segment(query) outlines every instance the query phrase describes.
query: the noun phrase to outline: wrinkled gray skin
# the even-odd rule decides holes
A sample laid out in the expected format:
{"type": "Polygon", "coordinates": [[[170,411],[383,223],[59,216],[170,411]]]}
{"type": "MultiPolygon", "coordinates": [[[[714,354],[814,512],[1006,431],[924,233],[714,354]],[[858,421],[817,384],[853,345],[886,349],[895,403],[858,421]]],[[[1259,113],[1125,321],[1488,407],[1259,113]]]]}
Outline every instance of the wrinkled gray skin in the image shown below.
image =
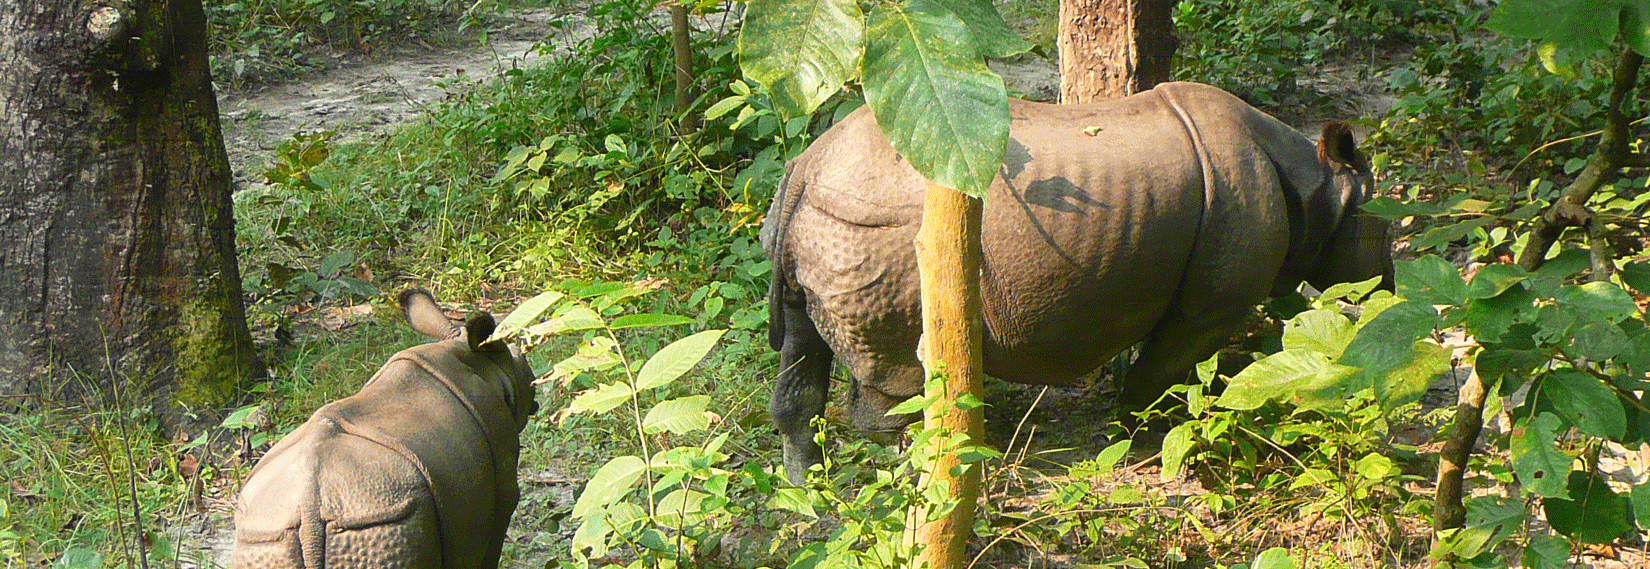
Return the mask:
{"type": "Polygon", "coordinates": [[[497,568],[505,533],[518,499],[517,473],[519,434],[536,408],[532,371],[517,350],[500,342],[484,343],[496,326],[490,314],[473,315],[463,328],[452,325],[427,292],[411,289],[400,296],[404,312],[415,329],[439,341],[399,351],[355,394],[322,407],[304,424],[277,443],[254,468],[237,502],[236,537],[232,568],[324,567],[497,568]]]}
{"type": "MultiPolygon", "coordinates": [[[[984,364],[987,375],[1025,384],[1063,384],[1082,377],[1138,341],[1144,344],[1121,385],[1125,405],[1143,408],[1238,332],[1250,308],[1272,295],[1293,291],[1303,279],[1320,286],[1392,273],[1386,222],[1356,213],[1371,191],[1368,167],[1345,124],[1332,123],[1317,147],[1293,129],[1213,86],[1173,82],[1128,98],[1084,105],[1051,105],[1011,100],[1012,129],[1002,170],[990,189],[983,215],[984,364]]],[[[770,293],[770,342],[781,354],[781,370],[769,410],[783,437],[787,476],[797,482],[822,456],[808,422],[824,412],[833,354],[853,375],[847,409],[860,429],[894,431],[915,417],[885,417],[886,410],[921,391],[919,281],[912,243],[920,226],[925,181],[887,144],[868,109],[860,109],[827,132],[791,164],[762,228],[762,242],[775,271],[770,293]]]]}

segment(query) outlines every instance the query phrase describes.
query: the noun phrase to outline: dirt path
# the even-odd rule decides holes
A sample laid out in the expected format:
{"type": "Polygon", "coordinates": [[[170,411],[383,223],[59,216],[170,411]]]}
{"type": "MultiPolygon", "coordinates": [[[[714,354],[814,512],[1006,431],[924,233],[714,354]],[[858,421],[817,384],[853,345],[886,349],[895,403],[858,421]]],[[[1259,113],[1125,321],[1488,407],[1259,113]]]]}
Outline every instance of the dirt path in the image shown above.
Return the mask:
{"type": "Polygon", "coordinates": [[[262,183],[262,175],[278,145],[300,132],[336,131],[344,142],[381,134],[413,120],[447,98],[494,79],[513,68],[522,68],[565,51],[568,46],[590,36],[590,27],[583,16],[536,9],[496,17],[489,31],[491,45],[479,46],[472,40],[441,48],[432,47],[415,36],[372,57],[340,56],[330,70],[313,74],[296,81],[246,92],[228,93],[220,96],[223,129],[237,191],[262,183]],[[556,48],[545,54],[536,46],[548,37],[556,48]],[[551,24],[558,19],[566,23],[559,31],[551,24]]]}

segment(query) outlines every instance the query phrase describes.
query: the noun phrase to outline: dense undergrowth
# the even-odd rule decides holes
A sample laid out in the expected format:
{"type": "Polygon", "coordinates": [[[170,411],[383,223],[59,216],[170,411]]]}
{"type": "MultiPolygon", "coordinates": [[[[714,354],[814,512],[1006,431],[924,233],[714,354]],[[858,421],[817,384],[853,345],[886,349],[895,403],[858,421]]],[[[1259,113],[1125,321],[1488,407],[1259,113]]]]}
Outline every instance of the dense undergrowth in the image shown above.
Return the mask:
{"type": "MultiPolygon", "coordinates": [[[[544,316],[563,327],[526,336],[536,368],[552,375],[539,394],[545,411],[523,435],[524,498],[505,554],[509,565],[770,566],[900,566],[901,507],[937,501],[913,491],[914,463],[829,421],[835,461],[807,488],[790,488],[773,475],[778,446],[764,413],[776,357],[767,349],[765,291],[770,270],[755,231],[785,161],[858,102],[846,92],[811,119],[779,120],[761,89],[738,78],[734,21],[706,4],[696,16],[694,102],[680,109],[672,97],[667,24],[647,7],[614,0],[582,7],[601,32],[561,58],[452,99],[422,120],[379,140],[340,145],[324,134],[297,136],[280,149],[268,185],[236,196],[241,252],[253,327],[271,339],[272,374],[222,426],[172,440],[145,410],[112,404],[93,414],[50,409],[0,422],[0,474],[13,488],[0,505],[0,556],[7,564],[134,565],[139,542],[160,567],[201,552],[176,545],[200,537],[188,524],[220,519],[252,459],[317,406],[353,391],[389,354],[418,340],[389,315],[340,328],[314,325],[327,311],[371,303],[408,284],[431,286],[446,301],[465,309],[506,309],[547,290],[562,294],[544,316]],[[706,359],[658,385],[638,378],[642,363],[692,333],[723,329],[706,359]],[[573,486],[604,489],[570,502],[557,494],[573,486]],[[660,328],[619,326],[645,320],[660,328]]],[[[1588,486],[1605,440],[1640,441],[1573,411],[1617,400],[1586,385],[1580,399],[1533,398],[1506,415],[1561,444],[1536,445],[1522,434],[1493,433],[1471,469],[1478,482],[1510,493],[1469,505],[1474,524],[1431,550],[1430,463],[1450,410],[1420,409],[1416,388],[1451,365],[1490,366],[1507,395],[1522,385],[1586,384],[1569,370],[1618,378],[1600,388],[1640,386],[1647,355],[1641,297],[1576,283],[1586,236],[1571,235],[1552,265],[1534,274],[1495,269],[1491,290],[1466,289],[1458,269],[1513,256],[1536,203],[1555,200],[1592,147],[1581,135],[1604,124],[1611,64],[1603,55],[1582,60],[1561,75],[1544,70],[1528,44],[1481,30],[1492,3],[1421,0],[1186,1],[1176,11],[1182,44],[1176,77],[1213,83],[1286,116],[1337,114],[1348,92],[1378,91],[1391,110],[1358,119],[1387,200],[1374,208],[1401,229],[1399,297],[1352,287],[1270,308],[1283,337],[1265,343],[1254,370],[1222,378],[1205,366],[1201,383],[1174,392],[1184,403],[1155,463],[1128,443],[1085,449],[1094,459],[1052,466],[1016,431],[1001,457],[985,452],[989,504],[976,529],[981,563],[993,566],[1211,567],[1404,567],[1428,565],[1427,553],[1462,566],[1492,566],[1506,554],[1538,567],[1590,540],[1643,548],[1642,533],[1630,526],[1610,535],[1533,529],[1529,516],[1605,496],[1588,486]],[[1506,463],[1514,455],[1596,462],[1573,486],[1520,494],[1525,469],[1506,463]],[[1497,360],[1453,361],[1437,335],[1458,325],[1495,332],[1497,360]],[[1344,384],[1348,367],[1382,370],[1397,383],[1344,384]],[[1577,301],[1597,313],[1595,322],[1535,309],[1577,301]],[[1267,388],[1255,380],[1283,368],[1311,371],[1267,388]]],[[[213,2],[220,77],[287,72],[257,66],[296,58],[304,42],[368,42],[432,18],[485,11],[489,5],[446,2],[213,2]]],[[[1644,176],[1629,176],[1596,197],[1621,281],[1644,292],[1642,219],[1650,201],[1644,176]]],[[[1002,7],[1026,36],[1052,50],[1048,7],[1012,1],[1002,7]]],[[[1094,439],[1122,434],[1094,425],[1094,439]]]]}

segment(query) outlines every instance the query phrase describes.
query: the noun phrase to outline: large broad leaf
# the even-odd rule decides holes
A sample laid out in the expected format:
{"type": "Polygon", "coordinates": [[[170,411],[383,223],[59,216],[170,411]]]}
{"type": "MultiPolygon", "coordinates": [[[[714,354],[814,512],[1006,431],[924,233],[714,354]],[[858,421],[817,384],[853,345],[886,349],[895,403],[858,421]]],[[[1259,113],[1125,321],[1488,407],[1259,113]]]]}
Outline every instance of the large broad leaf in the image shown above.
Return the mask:
{"type": "Polygon", "coordinates": [[[1428,304],[1421,301],[1407,300],[1384,310],[1362,327],[1337,363],[1348,366],[1362,368],[1371,373],[1379,373],[1411,363],[1417,355],[1415,344],[1419,340],[1429,337],[1440,322],[1438,312],[1428,304]]]}
{"type": "Polygon", "coordinates": [[[1473,277],[1468,286],[1467,296],[1476,299],[1482,299],[1494,297],[1503,293],[1508,289],[1530,278],[1528,273],[1521,266],[1510,264],[1497,263],[1483,266],[1473,277]]]}
{"type": "Polygon", "coordinates": [[[725,331],[721,330],[708,330],[676,341],[657,352],[643,366],[636,377],[636,387],[638,391],[666,385],[683,375],[707,355],[725,331]]]}
{"type": "Polygon", "coordinates": [[[644,432],[651,434],[666,430],[679,435],[709,427],[709,419],[705,412],[711,397],[704,395],[698,395],[660,402],[650,409],[642,423],[644,432]]]}
{"type": "Polygon", "coordinates": [[[896,150],[930,181],[981,199],[1001,166],[1009,130],[1008,104],[1002,79],[987,68],[965,23],[936,0],[908,0],[903,4],[877,3],[871,12],[863,75],[866,96],[881,129],[896,150]]]}
{"type": "Polygon", "coordinates": [[[1464,527],[1455,533],[1449,534],[1434,551],[1434,555],[1450,554],[1465,559],[1473,558],[1487,551],[1491,551],[1498,545],[1521,530],[1527,518],[1527,513],[1523,503],[1513,499],[1492,495],[1469,498],[1466,503],[1467,513],[1464,527]]]}
{"type": "Polygon", "coordinates": [[[631,488],[646,470],[646,463],[639,457],[626,455],[613,458],[601,467],[589,480],[574,507],[572,515],[577,518],[583,518],[592,514],[605,511],[607,506],[615,502],[630,492],[631,488]]]}
{"type": "Polygon", "coordinates": [[[1313,350],[1297,348],[1277,353],[1251,364],[1230,380],[1229,384],[1215,405],[1229,409],[1248,410],[1257,408],[1269,401],[1287,402],[1307,408],[1317,408],[1332,400],[1338,408],[1340,391],[1335,384],[1355,370],[1331,364],[1327,356],[1313,350]],[[1327,390],[1333,395],[1326,397],[1323,393],[1327,390]]]}
{"type": "Polygon", "coordinates": [[[1555,296],[1556,303],[1563,309],[1584,312],[1593,317],[1615,321],[1638,314],[1638,308],[1630,294],[1614,283],[1599,281],[1576,286],[1563,286],[1555,296]]]}
{"type": "Polygon", "coordinates": [[[1288,324],[1281,339],[1285,350],[1301,348],[1315,351],[1331,359],[1338,358],[1355,336],[1356,330],[1352,322],[1335,309],[1318,309],[1297,314],[1288,324]]]}
{"type": "Polygon", "coordinates": [[[750,0],[739,40],[742,69],[747,76],[767,86],[775,103],[784,115],[795,117],[810,114],[857,72],[864,41],[864,17],[857,0],[750,0]]]}
{"type": "Polygon", "coordinates": [[[1006,58],[1027,51],[1032,47],[1006,24],[993,2],[989,0],[936,0],[963,20],[971,32],[981,55],[997,59],[1006,58]]]}
{"type": "Polygon", "coordinates": [[[1650,3],[1646,0],[1504,0],[1491,15],[1485,27],[1507,36],[1532,39],[1539,41],[1538,52],[1549,71],[1559,72],[1580,59],[1608,46],[1620,31],[1628,45],[1641,54],[1650,54],[1650,3]]]}
{"type": "MultiPolygon", "coordinates": [[[[1535,294],[1527,287],[1514,285],[1507,290],[1487,298],[1475,298],[1469,302],[1465,311],[1465,325],[1479,342],[1500,342],[1502,335],[1517,321],[1533,317],[1535,294]]],[[[1476,288],[1479,282],[1475,277],[1473,284],[1476,288]]]]}
{"type": "Polygon", "coordinates": [[[1572,369],[1555,370],[1543,384],[1542,396],[1548,398],[1559,413],[1584,433],[1602,438],[1618,440],[1625,435],[1627,425],[1625,409],[1614,391],[1599,379],[1580,371],[1572,369]]]}
{"type": "Polygon", "coordinates": [[[1650,261],[1632,261],[1621,268],[1618,274],[1626,284],[1642,294],[1650,294],[1650,261]]]}
{"type": "Polygon", "coordinates": [[[1602,477],[1577,471],[1569,473],[1566,496],[1542,499],[1542,504],[1550,524],[1555,531],[1587,543],[1609,543],[1633,529],[1634,518],[1629,497],[1613,493],[1602,477]]]}
{"type": "Polygon", "coordinates": [[[1451,367],[1451,350],[1430,341],[1423,340],[1412,343],[1408,357],[1396,365],[1386,368],[1362,370],[1348,380],[1350,391],[1373,386],[1377,398],[1385,409],[1394,409],[1417,401],[1423,396],[1430,385],[1451,367]]]}
{"type": "Polygon", "coordinates": [[[1520,420],[1514,425],[1510,450],[1514,469],[1525,492],[1544,497],[1562,496],[1573,458],[1556,447],[1557,431],[1562,422],[1557,416],[1543,412],[1531,420],[1520,420]]]}
{"type": "Polygon", "coordinates": [[[1399,262],[1395,264],[1396,288],[1399,295],[1411,300],[1437,305],[1451,305],[1458,306],[1466,303],[1468,292],[1468,286],[1455,266],[1435,255],[1428,255],[1409,262],[1399,262]]]}

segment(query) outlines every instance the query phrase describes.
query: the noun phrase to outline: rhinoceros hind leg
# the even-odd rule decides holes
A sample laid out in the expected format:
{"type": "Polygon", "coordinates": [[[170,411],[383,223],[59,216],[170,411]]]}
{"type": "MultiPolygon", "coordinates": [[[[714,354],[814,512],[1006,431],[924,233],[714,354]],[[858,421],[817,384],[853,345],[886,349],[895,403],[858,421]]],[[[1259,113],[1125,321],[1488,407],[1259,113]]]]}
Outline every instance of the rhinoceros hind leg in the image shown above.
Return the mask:
{"type": "Polygon", "coordinates": [[[784,336],[780,351],[780,371],[769,407],[770,415],[783,438],[785,474],[793,484],[805,483],[807,468],[823,460],[822,450],[814,441],[814,430],[810,424],[813,418],[823,415],[828,394],[833,353],[800,303],[788,303],[769,309],[783,310],[784,336]]]}
{"type": "Polygon", "coordinates": [[[426,496],[417,500],[408,516],[393,522],[356,527],[345,527],[340,523],[328,528],[326,569],[385,568],[408,569],[438,569],[442,567],[442,537],[438,529],[434,501],[426,496]]]}
{"type": "Polygon", "coordinates": [[[1231,334],[1241,326],[1247,314],[1246,310],[1223,312],[1198,318],[1188,318],[1173,311],[1160,322],[1142,343],[1140,351],[1120,385],[1122,407],[1127,411],[1143,409],[1155,402],[1172,386],[1192,379],[1192,372],[1196,365],[1205,360],[1226,344],[1231,334]]]}

